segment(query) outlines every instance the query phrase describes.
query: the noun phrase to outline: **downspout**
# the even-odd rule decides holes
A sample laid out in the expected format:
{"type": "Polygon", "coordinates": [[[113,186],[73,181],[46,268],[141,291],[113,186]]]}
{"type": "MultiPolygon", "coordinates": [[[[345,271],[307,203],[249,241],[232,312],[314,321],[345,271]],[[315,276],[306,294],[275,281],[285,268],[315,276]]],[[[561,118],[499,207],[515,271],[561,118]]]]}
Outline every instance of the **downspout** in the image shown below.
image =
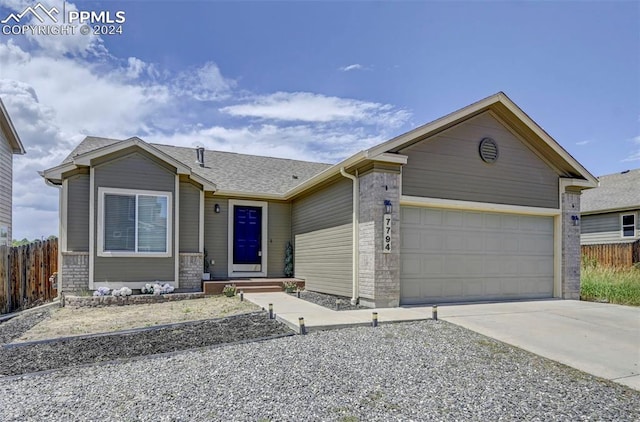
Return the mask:
{"type": "Polygon", "coordinates": [[[352,211],[353,209],[352,224],[353,228],[352,239],[353,246],[352,253],[352,292],[351,305],[357,305],[359,297],[358,285],[359,259],[359,204],[358,198],[359,194],[358,171],[355,176],[346,172],[343,166],[340,170],[341,175],[352,180],[353,188],[353,198],[352,211]]]}

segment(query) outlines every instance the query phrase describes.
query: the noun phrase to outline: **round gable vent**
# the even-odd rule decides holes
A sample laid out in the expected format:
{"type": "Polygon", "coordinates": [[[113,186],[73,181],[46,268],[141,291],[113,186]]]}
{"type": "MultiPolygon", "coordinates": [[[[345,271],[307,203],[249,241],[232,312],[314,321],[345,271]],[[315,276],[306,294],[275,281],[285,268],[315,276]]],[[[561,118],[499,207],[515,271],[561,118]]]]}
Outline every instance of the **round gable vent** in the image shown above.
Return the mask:
{"type": "Polygon", "coordinates": [[[498,155],[498,147],[496,142],[492,139],[487,137],[488,138],[484,138],[480,141],[479,148],[479,153],[482,160],[488,163],[493,163],[497,161],[498,155]]]}

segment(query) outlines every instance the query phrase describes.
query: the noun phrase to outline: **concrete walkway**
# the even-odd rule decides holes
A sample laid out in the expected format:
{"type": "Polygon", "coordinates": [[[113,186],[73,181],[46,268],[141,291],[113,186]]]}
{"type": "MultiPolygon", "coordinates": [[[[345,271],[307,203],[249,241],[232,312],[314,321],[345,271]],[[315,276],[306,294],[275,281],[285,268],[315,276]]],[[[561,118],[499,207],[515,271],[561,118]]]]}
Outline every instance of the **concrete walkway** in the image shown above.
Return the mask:
{"type": "MultiPolygon", "coordinates": [[[[438,305],[439,318],[591,374],[640,390],[640,308],[587,302],[558,300],[451,305],[438,305]]],[[[379,323],[422,320],[431,318],[432,306],[420,306],[347,311],[335,311],[298,299],[294,296],[279,292],[245,294],[246,299],[266,309],[272,304],[277,318],[297,332],[299,328],[298,317],[304,317],[307,331],[321,330],[358,325],[370,325],[373,311],[377,312],[379,323]]]]}

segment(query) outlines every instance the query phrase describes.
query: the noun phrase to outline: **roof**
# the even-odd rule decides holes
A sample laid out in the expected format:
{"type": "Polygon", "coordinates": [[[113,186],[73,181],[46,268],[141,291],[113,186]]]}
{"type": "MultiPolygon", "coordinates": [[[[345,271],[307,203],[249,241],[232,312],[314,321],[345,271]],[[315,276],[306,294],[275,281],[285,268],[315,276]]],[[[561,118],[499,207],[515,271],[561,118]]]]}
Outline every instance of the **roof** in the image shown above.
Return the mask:
{"type": "Polygon", "coordinates": [[[599,187],[585,191],[581,197],[581,213],[587,213],[609,212],[617,210],[632,209],[640,209],[640,169],[636,169],[618,173],[606,175],[599,177],[599,187]]]}
{"type": "Polygon", "coordinates": [[[0,100],[0,129],[9,143],[11,147],[14,154],[25,154],[26,152],[7,111],[1,99],[0,100]]]}
{"type": "MultiPolygon", "coordinates": [[[[331,166],[330,164],[226,152],[206,150],[204,155],[205,159],[205,166],[201,167],[197,164],[195,148],[180,147],[160,144],[148,144],[170,157],[191,168],[191,172],[215,184],[219,193],[232,193],[281,195],[331,166]]],[[[100,149],[128,141],[107,138],[93,137],[87,137],[63,160],[63,164],[73,163],[76,158],[100,149]]]]}
{"type": "Polygon", "coordinates": [[[83,165],[90,165],[92,159],[132,145],[136,145],[177,167],[179,174],[186,174],[205,186],[205,190],[214,190],[219,194],[240,194],[269,197],[277,199],[289,199],[344,172],[352,172],[366,162],[377,162],[406,164],[408,156],[401,154],[404,148],[441,132],[459,123],[485,112],[492,113],[508,125],[530,144],[558,174],[564,186],[573,186],[583,190],[598,186],[597,178],[590,173],[534,121],[503,93],[499,92],[381,144],[357,153],[335,165],[215,151],[205,151],[205,167],[200,167],[196,162],[196,149],[156,144],[149,144],[135,137],[124,141],[105,138],[87,137],[61,165],[42,173],[47,180],[58,183],[62,173],[83,165]]]}

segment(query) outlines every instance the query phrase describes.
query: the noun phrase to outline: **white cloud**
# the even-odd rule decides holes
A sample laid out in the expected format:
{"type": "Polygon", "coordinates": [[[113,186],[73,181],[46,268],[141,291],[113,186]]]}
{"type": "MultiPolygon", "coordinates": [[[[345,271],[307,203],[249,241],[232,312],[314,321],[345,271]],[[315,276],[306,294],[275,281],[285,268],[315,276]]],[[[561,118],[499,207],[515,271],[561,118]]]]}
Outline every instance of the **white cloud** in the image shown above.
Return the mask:
{"type": "Polygon", "coordinates": [[[223,77],[217,65],[212,62],[207,62],[201,67],[180,73],[176,79],[174,91],[177,95],[188,96],[200,101],[217,101],[225,99],[229,97],[232,89],[237,85],[234,80],[223,77]]]}
{"type": "Polygon", "coordinates": [[[638,149],[627,157],[620,161],[625,162],[636,161],[640,161],[640,135],[631,139],[631,143],[632,141],[636,145],[638,149]]]}
{"type": "Polygon", "coordinates": [[[273,94],[255,97],[251,102],[221,108],[220,111],[234,116],[247,117],[269,120],[312,122],[320,123],[339,122],[346,122],[366,124],[374,124],[395,127],[399,126],[406,122],[410,115],[408,111],[396,108],[391,105],[329,96],[307,92],[277,92],[273,94]]]}
{"type": "Polygon", "coordinates": [[[583,140],[585,141],[581,141],[574,143],[579,146],[583,146],[591,143],[593,141],[589,140],[583,140]]]}
{"type": "Polygon", "coordinates": [[[360,64],[349,64],[351,65],[344,66],[339,68],[339,70],[346,72],[354,70],[363,70],[364,68],[365,67],[360,64]]]}

